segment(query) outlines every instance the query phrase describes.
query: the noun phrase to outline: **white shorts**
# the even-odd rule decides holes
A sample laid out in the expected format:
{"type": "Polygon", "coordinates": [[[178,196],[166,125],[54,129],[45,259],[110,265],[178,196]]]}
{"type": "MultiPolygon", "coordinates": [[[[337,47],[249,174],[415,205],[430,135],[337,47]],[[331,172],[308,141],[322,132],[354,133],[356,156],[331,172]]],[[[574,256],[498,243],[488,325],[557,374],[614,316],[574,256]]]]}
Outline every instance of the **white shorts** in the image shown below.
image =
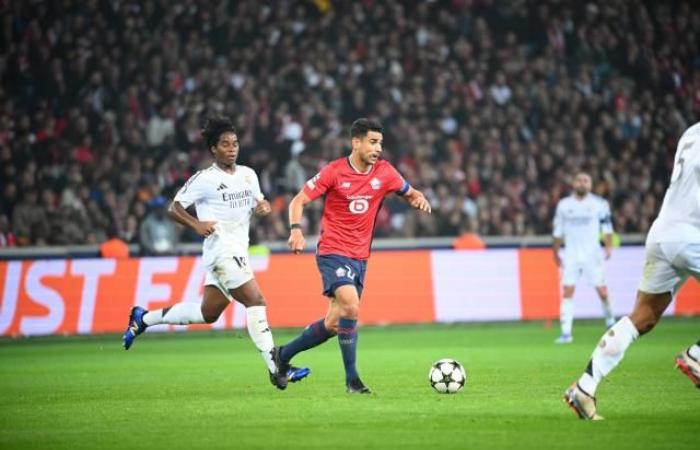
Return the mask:
{"type": "Polygon", "coordinates": [[[569,261],[563,260],[562,265],[562,284],[565,286],[575,286],[581,277],[585,277],[591,285],[596,287],[605,285],[604,267],[602,260],[576,261],[569,261]]]}
{"type": "Polygon", "coordinates": [[[646,258],[642,277],[638,290],[652,294],[671,292],[674,297],[678,290],[690,275],[700,281],[700,244],[658,242],[646,243],[646,258]]]}
{"type": "Polygon", "coordinates": [[[230,289],[236,289],[254,278],[253,272],[248,263],[248,256],[226,257],[217,259],[214,265],[209,267],[205,276],[205,286],[214,286],[221,290],[228,299],[232,302],[233,298],[230,293],[230,289]]]}

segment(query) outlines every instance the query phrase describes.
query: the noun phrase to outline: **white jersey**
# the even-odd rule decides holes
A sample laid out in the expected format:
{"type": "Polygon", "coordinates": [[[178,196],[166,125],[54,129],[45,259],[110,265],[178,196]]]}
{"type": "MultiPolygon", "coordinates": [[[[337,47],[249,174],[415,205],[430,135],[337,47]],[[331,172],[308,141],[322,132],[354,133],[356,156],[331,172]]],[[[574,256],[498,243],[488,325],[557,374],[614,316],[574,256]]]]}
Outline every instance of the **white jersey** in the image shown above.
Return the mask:
{"type": "Polygon", "coordinates": [[[237,165],[234,174],[228,174],[215,164],[194,174],[178,192],[174,200],[186,208],[194,203],[199,221],[216,221],[215,232],[203,241],[203,263],[210,268],[220,257],[246,256],[248,251],[250,218],[258,201],[264,199],[256,173],[249,167],[237,165]]]}
{"type": "Polygon", "coordinates": [[[553,237],[564,240],[564,260],[570,262],[574,261],[581,262],[601,259],[600,248],[600,233],[609,234],[613,232],[609,205],[607,201],[596,195],[590,193],[580,200],[573,195],[564,198],[559,201],[554,218],[553,237]]]}
{"type": "Polygon", "coordinates": [[[648,234],[647,242],[673,242],[700,243],[700,121],[686,130],[679,140],[674,160],[674,166],[669,186],[666,192],[661,209],[648,234]]]}

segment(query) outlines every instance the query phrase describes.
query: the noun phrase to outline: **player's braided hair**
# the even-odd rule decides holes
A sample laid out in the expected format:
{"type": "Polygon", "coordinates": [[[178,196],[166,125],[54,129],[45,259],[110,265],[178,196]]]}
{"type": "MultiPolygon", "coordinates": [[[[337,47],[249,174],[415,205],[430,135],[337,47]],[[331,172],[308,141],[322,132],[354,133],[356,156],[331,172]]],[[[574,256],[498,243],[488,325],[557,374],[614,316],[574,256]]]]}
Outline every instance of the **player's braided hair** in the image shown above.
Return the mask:
{"type": "Polygon", "coordinates": [[[228,117],[218,116],[212,116],[207,118],[206,123],[201,132],[201,134],[204,139],[208,149],[217,145],[221,134],[228,132],[237,133],[232,121],[228,117]]]}

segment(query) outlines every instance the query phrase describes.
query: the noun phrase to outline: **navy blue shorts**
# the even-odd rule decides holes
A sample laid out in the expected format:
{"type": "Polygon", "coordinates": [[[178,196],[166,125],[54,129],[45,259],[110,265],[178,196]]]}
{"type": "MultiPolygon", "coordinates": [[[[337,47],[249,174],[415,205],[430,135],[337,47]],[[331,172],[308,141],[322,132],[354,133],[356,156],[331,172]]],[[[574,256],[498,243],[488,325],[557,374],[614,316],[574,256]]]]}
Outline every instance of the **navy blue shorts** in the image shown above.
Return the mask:
{"type": "Polygon", "coordinates": [[[323,295],[330,297],[334,297],[334,292],[339,286],[346,285],[353,285],[357,288],[358,296],[361,296],[364,285],[364,279],[366,271],[367,261],[358,260],[338,255],[316,255],[317,265],[321,274],[323,283],[323,295]]]}

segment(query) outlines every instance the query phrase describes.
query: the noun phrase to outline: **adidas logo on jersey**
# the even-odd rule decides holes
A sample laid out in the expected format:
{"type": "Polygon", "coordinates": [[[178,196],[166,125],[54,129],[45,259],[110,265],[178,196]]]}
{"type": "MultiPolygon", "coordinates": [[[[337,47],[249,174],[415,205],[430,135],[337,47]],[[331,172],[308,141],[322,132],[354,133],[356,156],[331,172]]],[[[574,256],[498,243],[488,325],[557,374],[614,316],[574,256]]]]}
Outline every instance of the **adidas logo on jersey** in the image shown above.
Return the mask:
{"type": "Polygon", "coordinates": [[[220,191],[224,189],[227,189],[227,186],[223,183],[221,183],[217,189],[217,191],[220,191]]]}

